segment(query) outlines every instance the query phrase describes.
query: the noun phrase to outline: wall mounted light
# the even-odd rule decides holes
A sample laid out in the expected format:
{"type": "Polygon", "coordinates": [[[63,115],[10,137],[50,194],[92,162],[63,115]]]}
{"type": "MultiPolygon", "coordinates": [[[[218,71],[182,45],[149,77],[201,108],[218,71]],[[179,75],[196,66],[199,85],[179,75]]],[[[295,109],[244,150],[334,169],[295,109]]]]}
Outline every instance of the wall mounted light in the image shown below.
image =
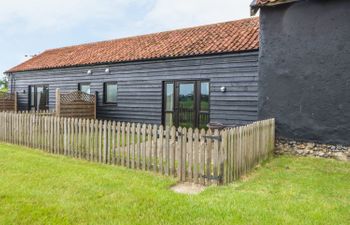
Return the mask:
{"type": "Polygon", "coordinates": [[[22,92],[23,92],[24,95],[26,92],[25,88],[22,92]]]}
{"type": "Polygon", "coordinates": [[[89,75],[93,74],[92,73],[92,70],[88,70],[87,73],[89,75]]]}
{"type": "Polygon", "coordinates": [[[110,69],[108,68],[106,68],[105,71],[105,73],[109,74],[110,73],[110,69]]]}
{"type": "Polygon", "coordinates": [[[226,86],[225,88],[224,86],[220,88],[220,91],[223,93],[227,92],[226,91],[226,86]]]}

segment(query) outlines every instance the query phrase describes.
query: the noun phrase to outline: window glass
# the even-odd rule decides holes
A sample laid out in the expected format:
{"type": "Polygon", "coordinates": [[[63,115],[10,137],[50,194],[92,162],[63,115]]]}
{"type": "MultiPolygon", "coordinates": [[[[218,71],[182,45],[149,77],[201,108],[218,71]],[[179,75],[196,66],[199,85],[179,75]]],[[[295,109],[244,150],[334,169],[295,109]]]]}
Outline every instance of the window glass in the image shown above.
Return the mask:
{"type": "Polygon", "coordinates": [[[45,97],[43,95],[43,87],[37,87],[36,98],[37,96],[36,102],[37,100],[37,105],[36,110],[40,110],[45,103],[44,100],[45,102],[45,97]]]}
{"type": "Polygon", "coordinates": [[[193,127],[195,122],[195,116],[194,118],[195,112],[195,101],[194,97],[195,86],[194,82],[189,83],[185,82],[183,83],[179,83],[179,105],[178,112],[179,126],[184,127],[193,127]]]}
{"type": "Polygon", "coordinates": [[[43,85],[39,86],[30,86],[30,109],[33,110],[45,110],[49,109],[49,87],[46,85],[43,85]]]}
{"type": "Polygon", "coordinates": [[[91,93],[90,84],[80,84],[79,86],[79,90],[82,92],[89,94],[91,93]]]}
{"type": "Polygon", "coordinates": [[[207,82],[201,82],[201,92],[200,109],[202,111],[209,111],[209,83],[207,82]]]}
{"type": "Polygon", "coordinates": [[[180,83],[179,86],[179,104],[180,108],[185,109],[193,109],[194,105],[194,83],[180,83]]]}
{"type": "Polygon", "coordinates": [[[167,83],[166,86],[166,109],[167,111],[171,111],[173,110],[174,100],[174,84],[172,83],[167,83]]]}
{"type": "Polygon", "coordinates": [[[207,113],[200,113],[199,118],[199,127],[200,129],[204,128],[205,130],[207,127],[208,122],[209,124],[209,114],[207,113]]]}
{"type": "Polygon", "coordinates": [[[31,105],[30,103],[31,108],[34,107],[35,107],[35,87],[33,86],[31,86],[30,89],[31,90],[30,97],[31,98],[30,101],[31,105]]]}
{"type": "Polygon", "coordinates": [[[173,113],[166,113],[165,118],[165,125],[170,127],[173,126],[173,113]]]}
{"type": "Polygon", "coordinates": [[[105,86],[105,102],[108,103],[116,103],[117,101],[117,90],[118,88],[117,83],[106,83],[105,86]]]}
{"type": "Polygon", "coordinates": [[[40,98],[38,101],[39,103],[39,108],[40,110],[44,110],[48,109],[49,105],[48,107],[49,101],[49,90],[48,86],[44,86],[40,88],[40,91],[38,89],[38,96],[40,92],[40,98]]]}

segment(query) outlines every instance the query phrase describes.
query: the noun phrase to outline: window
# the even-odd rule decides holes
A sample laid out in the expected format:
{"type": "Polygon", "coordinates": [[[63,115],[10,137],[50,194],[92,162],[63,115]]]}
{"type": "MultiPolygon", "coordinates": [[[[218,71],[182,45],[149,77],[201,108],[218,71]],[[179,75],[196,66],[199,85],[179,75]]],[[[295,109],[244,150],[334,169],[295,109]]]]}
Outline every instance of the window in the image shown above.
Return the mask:
{"type": "Polygon", "coordinates": [[[85,93],[90,94],[91,94],[90,83],[79,83],[78,86],[78,90],[85,93]]]}
{"type": "Polygon", "coordinates": [[[163,124],[166,126],[173,126],[204,128],[206,128],[209,121],[209,81],[166,81],[163,85],[163,124]]]}
{"type": "Polygon", "coordinates": [[[169,126],[169,127],[173,126],[173,122],[174,106],[174,84],[172,83],[165,83],[165,91],[164,95],[165,99],[165,126],[169,126]]]}
{"type": "Polygon", "coordinates": [[[104,103],[107,104],[113,104],[117,103],[117,97],[118,87],[116,82],[106,82],[108,83],[104,83],[104,103]]]}
{"type": "Polygon", "coordinates": [[[209,82],[201,82],[200,85],[200,100],[199,119],[199,128],[206,128],[208,123],[209,123],[209,82]]]}
{"type": "Polygon", "coordinates": [[[28,89],[29,90],[28,95],[29,110],[48,110],[49,108],[49,89],[48,85],[32,85],[34,86],[29,86],[28,89]]]}
{"type": "Polygon", "coordinates": [[[193,82],[179,82],[178,85],[178,98],[176,99],[178,102],[176,109],[177,107],[177,122],[178,126],[183,127],[192,127],[196,126],[195,121],[196,116],[195,87],[195,83],[193,82]]]}

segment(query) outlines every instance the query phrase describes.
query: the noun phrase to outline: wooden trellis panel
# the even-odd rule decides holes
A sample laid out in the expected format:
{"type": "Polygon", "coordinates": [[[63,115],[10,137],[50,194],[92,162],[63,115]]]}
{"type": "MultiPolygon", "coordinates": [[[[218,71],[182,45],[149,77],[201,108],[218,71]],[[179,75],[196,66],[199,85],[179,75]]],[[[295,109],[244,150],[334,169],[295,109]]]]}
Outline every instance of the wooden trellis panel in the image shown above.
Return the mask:
{"type": "Polygon", "coordinates": [[[2,92],[0,92],[0,111],[17,111],[17,93],[13,94],[2,92]]]}
{"type": "Polygon", "coordinates": [[[66,94],[61,94],[59,89],[56,89],[56,115],[60,117],[83,118],[92,119],[96,119],[96,97],[95,95],[91,95],[80,91],[76,91],[66,94]]]}

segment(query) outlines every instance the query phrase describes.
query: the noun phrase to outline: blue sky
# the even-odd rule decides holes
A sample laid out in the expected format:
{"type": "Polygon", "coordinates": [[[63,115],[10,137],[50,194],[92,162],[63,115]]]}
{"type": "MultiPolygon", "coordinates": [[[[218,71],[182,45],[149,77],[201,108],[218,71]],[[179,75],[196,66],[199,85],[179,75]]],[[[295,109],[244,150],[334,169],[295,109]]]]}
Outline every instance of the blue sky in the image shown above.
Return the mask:
{"type": "Polygon", "coordinates": [[[18,0],[5,1],[1,0],[0,9],[0,74],[6,70],[28,59],[24,56],[37,54],[47,49],[98,41],[112,39],[180,28],[226,21],[249,17],[249,8],[250,0],[32,0],[28,1],[18,0]]]}

